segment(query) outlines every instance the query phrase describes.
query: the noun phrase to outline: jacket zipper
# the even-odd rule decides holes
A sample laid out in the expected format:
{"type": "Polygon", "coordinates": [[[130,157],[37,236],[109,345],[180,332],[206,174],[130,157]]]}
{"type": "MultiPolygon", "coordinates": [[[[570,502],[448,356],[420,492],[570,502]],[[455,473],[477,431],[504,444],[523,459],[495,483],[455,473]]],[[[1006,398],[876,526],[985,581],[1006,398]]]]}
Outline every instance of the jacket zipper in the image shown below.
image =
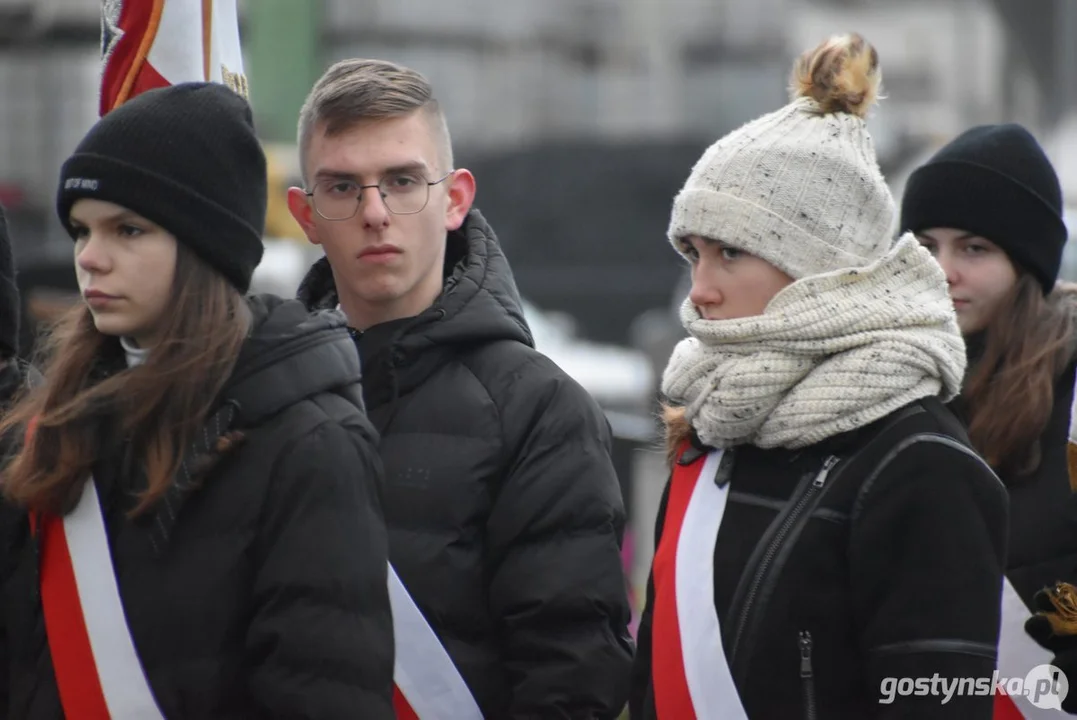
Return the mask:
{"type": "Polygon", "coordinates": [[[731,646],[730,659],[735,662],[751,613],[755,600],[768,577],[768,572],[770,567],[790,532],[797,524],[798,520],[813,499],[823,488],[831,470],[841,460],[835,456],[830,456],[825,460],[821,470],[796,501],[792,510],[774,535],[757,568],[740,611],[731,646]]]}
{"type": "Polygon", "coordinates": [[[800,660],[800,675],[803,689],[806,720],[816,720],[816,710],[815,689],[812,662],[812,638],[810,632],[802,630],[799,634],[800,660]]]}

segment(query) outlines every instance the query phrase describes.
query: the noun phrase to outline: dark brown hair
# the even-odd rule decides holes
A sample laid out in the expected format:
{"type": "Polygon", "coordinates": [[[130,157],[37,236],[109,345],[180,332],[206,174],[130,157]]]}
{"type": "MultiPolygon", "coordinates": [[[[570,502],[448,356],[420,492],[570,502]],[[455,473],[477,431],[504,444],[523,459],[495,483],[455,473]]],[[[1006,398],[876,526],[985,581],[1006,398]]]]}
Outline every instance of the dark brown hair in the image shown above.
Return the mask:
{"type": "Polygon", "coordinates": [[[1039,440],[1049,421],[1055,399],[1055,384],[1073,356],[1077,343],[1074,330],[1077,319],[1077,286],[1061,283],[1045,299],[1040,283],[1029,274],[1023,272],[984,332],[983,354],[968,371],[961,397],[966,407],[969,435],[974,447],[1003,478],[1009,481],[1027,476],[1038,469],[1042,456],[1039,440]]]}
{"type": "Polygon", "coordinates": [[[45,382],[22,398],[0,422],[0,438],[33,427],[24,444],[3,471],[3,493],[9,500],[32,511],[62,513],[71,510],[102,451],[102,443],[112,437],[130,438],[135,461],[144,469],[148,484],[131,514],[136,516],[151,507],[171,485],[188,446],[218,399],[250,328],[251,314],[242,296],[227,280],[179,243],[172,293],[160,340],[144,364],[101,378],[97,371],[104,356],[119,343],[117,338],[100,334],[87,307],[81,302],[66,314],[47,339],[43,351],[45,382]]]}

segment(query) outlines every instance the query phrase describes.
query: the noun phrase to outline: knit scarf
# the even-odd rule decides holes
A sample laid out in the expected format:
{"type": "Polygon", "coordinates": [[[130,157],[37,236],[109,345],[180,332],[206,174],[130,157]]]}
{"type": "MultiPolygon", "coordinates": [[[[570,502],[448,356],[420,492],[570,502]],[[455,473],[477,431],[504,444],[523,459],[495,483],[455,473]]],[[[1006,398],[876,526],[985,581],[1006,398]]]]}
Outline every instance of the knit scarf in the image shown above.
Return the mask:
{"type": "Polygon", "coordinates": [[[940,395],[945,403],[958,394],[966,365],[965,350],[942,269],[910,234],[903,235],[885,256],[870,265],[805,277],[787,286],[774,297],[761,315],[729,320],[704,320],[689,299],[681,307],[681,319],[690,336],[678,344],[663,375],[662,392],[674,403],[685,406],[686,417],[704,443],[721,449],[748,443],[760,447],[801,448],[872,423],[918,398],[940,395]]]}

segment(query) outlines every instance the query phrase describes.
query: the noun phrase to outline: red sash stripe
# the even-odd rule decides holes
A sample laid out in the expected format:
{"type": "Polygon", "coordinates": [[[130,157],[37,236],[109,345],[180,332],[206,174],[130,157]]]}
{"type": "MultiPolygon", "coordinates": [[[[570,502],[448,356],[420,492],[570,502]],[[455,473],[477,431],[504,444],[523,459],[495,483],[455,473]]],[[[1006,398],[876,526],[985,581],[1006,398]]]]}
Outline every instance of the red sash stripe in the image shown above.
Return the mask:
{"type": "Polygon", "coordinates": [[[1010,696],[1003,694],[995,694],[994,699],[994,707],[993,716],[994,720],[1026,720],[1010,696]]]}
{"type": "Polygon", "coordinates": [[[109,720],[110,716],[96,667],[77,589],[74,571],[61,519],[49,515],[43,519],[40,540],[42,545],[41,566],[41,596],[49,645],[62,706],[68,717],[89,720],[109,720]]]}
{"type": "Polygon", "coordinates": [[[398,720],[421,720],[412,708],[398,686],[394,685],[393,704],[398,720]]]}
{"type": "MultiPolygon", "coordinates": [[[[652,674],[657,716],[662,720],[695,720],[696,716],[685,675],[676,600],[676,562],[678,541],[686,512],[705,458],[702,454],[697,460],[688,465],[674,464],[662,534],[653,561],[655,596],[652,623],[652,636],[663,640],[652,645],[652,674]]],[[[678,458],[689,445],[686,441],[676,453],[678,458]]]]}

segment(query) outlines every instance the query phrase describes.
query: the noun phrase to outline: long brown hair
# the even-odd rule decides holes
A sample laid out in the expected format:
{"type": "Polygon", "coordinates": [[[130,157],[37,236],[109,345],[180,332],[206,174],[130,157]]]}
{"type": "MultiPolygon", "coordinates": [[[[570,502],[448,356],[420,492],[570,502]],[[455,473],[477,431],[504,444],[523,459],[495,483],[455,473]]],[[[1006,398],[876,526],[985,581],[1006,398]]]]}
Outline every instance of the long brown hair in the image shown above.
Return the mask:
{"type": "Polygon", "coordinates": [[[98,332],[88,309],[81,301],[62,318],[44,345],[45,383],[22,398],[0,422],[0,438],[33,427],[20,450],[3,471],[3,493],[9,500],[32,511],[62,513],[72,509],[94,464],[101,456],[103,442],[112,437],[130,438],[135,460],[143,467],[148,483],[131,515],[147,511],[172,483],[184,453],[211,410],[231,372],[251,324],[250,311],[240,293],[181,243],[178,247],[175,277],[159,344],[154,347],[145,364],[101,378],[98,369],[104,357],[118,346],[118,339],[98,332]]]}
{"type": "Polygon", "coordinates": [[[1077,285],[1061,283],[1045,298],[1040,285],[1031,275],[1023,272],[985,331],[982,357],[969,370],[961,397],[967,407],[969,435],[974,447],[1003,478],[1013,481],[1037,471],[1042,459],[1039,438],[1047,427],[1055,400],[1055,384],[1077,350],[1077,285]]]}

